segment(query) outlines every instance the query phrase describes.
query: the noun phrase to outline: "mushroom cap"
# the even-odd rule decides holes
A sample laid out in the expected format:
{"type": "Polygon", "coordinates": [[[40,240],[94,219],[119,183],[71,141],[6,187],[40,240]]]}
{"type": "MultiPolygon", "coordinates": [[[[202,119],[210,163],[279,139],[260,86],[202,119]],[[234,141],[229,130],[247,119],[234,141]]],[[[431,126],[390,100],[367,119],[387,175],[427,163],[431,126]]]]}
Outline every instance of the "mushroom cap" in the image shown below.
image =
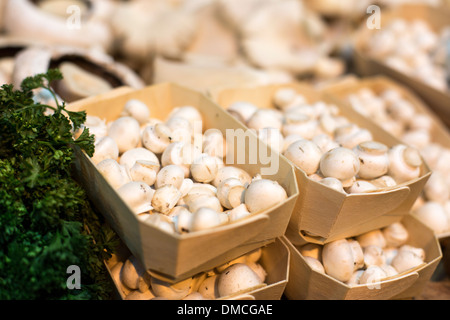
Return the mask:
{"type": "Polygon", "coordinates": [[[106,159],[99,162],[96,166],[97,169],[111,186],[114,190],[125,184],[131,181],[131,178],[126,168],[118,163],[115,159],[106,159]]]}
{"type": "Polygon", "coordinates": [[[137,160],[141,160],[150,161],[155,163],[160,164],[158,157],[152,152],[149,150],[145,148],[139,147],[131,149],[130,149],[124,152],[121,156],[119,160],[119,163],[124,166],[127,170],[130,170],[136,162],[137,160]]]}
{"type": "Polygon", "coordinates": [[[228,178],[220,183],[217,189],[217,196],[222,206],[228,209],[232,209],[237,207],[243,203],[244,199],[243,195],[246,188],[238,178],[228,178]]]}
{"type": "Polygon", "coordinates": [[[187,297],[182,298],[182,300],[206,300],[206,299],[201,293],[197,292],[193,292],[186,296],[187,297]]]}
{"type": "Polygon", "coordinates": [[[325,270],[322,264],[318,259],[308,256],[304,256],[304,258],[307,263],[311,268],[313,270],[317,272],[325,274],[325,270]]]}
{"type": "Polygon", "coordinates": [[[134,164],[129,171],[130,176],[133,181],[140,181],[144,182],[150,186],[153,186],[156,180],[157,174],[160,169],[160,165],[154,162],[146,160],[137,160],[134,164]]]}
{"type": "Polygon", "coordinates": [[[313,243],[308,243],[303,245],[299,248],[299,252],[305,257],[311,257],[316,259],[320,261],[322,260],[322,249],[323,247],[321,245],[313,243]]]}
{"type": "Polygon", "coordinates": [[[385,264],[386,264],[386,257],[382,248],[378,246],[373,245],[369,245],[364,248],[364,262],[366,267],[373,265],[381,266],[385,264]]]}
{"type": "Polygon", "coordinates": [[[240,180],[243,185],[247,185],[251,183],[252,179],[251,175],[244,170],[238,167],[232,166],[225,166],[220,168],[219,168],[215,177],[211,183],[213,186],[218,187],[221,182],[227,179],[232,177],[237,178],[240,180]]]}
{"type": "Polygon", "coordinates": [[[219,295],[217,287],[218,284],[219,274],[214,274],[214,275],[207,277],[200,285],[198,289],[198,291],[201,295],[207,299],[213,300],[219,298],[219,295]]]}
{"type": "Polygon", "coordinates": [[[162,154],[167,147],[172,141],[172,133],[170,129],[166,125],[162,123],[158,123],[151,125],[146,125],[142,131],[141,137],[143,146],[149,150],[156,154],[162,154]]]}
{"type": "Polygon", "coordinates": [[[159,212],[168,215],[175,206],[181,197],[181,192],[175,186],[171,185],[165,185],[155,190],[152,200],[152,205],[155,210],[159,212]]]}
{"type": "Polygon", "coordinates": [[[187,296],[190,292],[193,278],[188,278],[173,284],[153,277],[151,279],[151,287],[156,297],[160,297],[165,298],[171,300],[180,300],[187,296]]]}
{"type": "Polygon", "coordinates": [[[364,271],[359,279],[359,284],[363,284],[372,285],[381,281],[388,276],[387,275],[386,273],[380,266],[376,265],[371,265],[364,271]]]}
{"type": "Polygon", "coordinates": [[[198,231],[208,229],[218,226],[222,223],[218,212],[210,208],[202,207],[193,213],[191,227],[191,232],[198,231]]]}
{"type": "Polygon", "coordinates": [[[389,247],[399,247],[405,244],[409,237],[409,233],[408,231],[401,222],[395,222],[397,223],[393,223],[386,227],[382,229],[383,234],[386,241],[386,246],[389,247]]]}
{"type": "Polygon", "coordinates": [[[393,259],[391,265],[399,272],[397,273],[401,273],[417,266],[421,265],[424,261],[422,257],[412,250],[399,250],[397,254],[393,259]]]}
{"type": "Polygon", "coordinates": [[[219,276],[217,286],[219,296],[222,297],[230,295],[236,293],[241,292],[262,284],[260,277],[246,264],[242,263],[237,263],[232,265],[223,271],[219,276]]]}
{"type": "Polygon", "coordinates": [[[166,166],[161,168],[158,173],[156,178],[155,187],[159,188],[165,185],[172,185],[176,187],[179,190],[184,180],[185,174],[183,167],[182,167],[178,165],[168,165],[166,166]]]}
{"type": "Polygon", "coordinates": [[[141,125],[147,122],[150,117],[150,110],[147,105],[143,102],[137,99],[129,99],[125,104],[122,112],[122,116],[129,116],[135,118],[141,125]]]}
{"type": "Polygon", "coordinates": [[[244,218],[250,215],[251,214],[244,203],[241,203],[241,204],[230,210],[226,211],[226,213],[228,217],[228,221],[233,222],[231,221],[236,221],[244,218]]]}
{"type": "Polygon", "coordinates": [[[246,124],[249,128],[258,131],[265,127],[269,127],[274,128],[280,130],[282,129],[282,117],[280,111],[272,109],[257,109],[248,120],[246,124]]]}
{"type": "Polygon", "coordinates": [[[140,140],[141,139],[139,122],[133,117],[125,116],[127,117],[121,117],[113,121],[109,126],[108,131],[108,135],[116,141],[118,147],[121,154],[128,150],[132,149],[137,147],[140,140]]]}
{"type": "Polygon", "coordinates": [[[385,249],[386,245],[386,240],[381,230],[380,229],[377,229],[370,231],[357,236],[356,239],[359,243],[362,248],[364,248],[370,245],[375,245],[385,249]]]}
{"type": "Polygon", "coordinates": [[[249,102],[243,101],[239,101],[232,103],[227,109],[228,112],[235,117],[240,121],[243,123],[246,123],[254,113],[258,110],[257,106],[249,102]]]}
{"type": "Polygon", "coordinates": [[[388,147],[382,143],[374,141],[364,141],[356,146],[353,150],[358,157],[360,162],[360,168],[358,172],[358,176],[363,179],[374,179],[384,175],[388,172],[389,164],[388,147]]]}
{"type": "Polygon", "coordinates": [[[132,181],[123,185],[116,190],[118,194],[122,199],[130,208],[135,214],[138,214],[149,211],[153,209],[152,205],[152,201],[155,191],[150,186],[143,182],[139,181],[132,181]]]}
{"type": "Polygon", "coordinates": [[[152,278],[139,261],[135,256],[131,255],[127,259],[124,263],[121,270],[120,277],[123,284],[128,288],[132,290],[138,290],[144,292],[148,289],[152,278]]]}
{"type": "Polygon", "coordinates": [[[342,181],[345,181],[355,176],[358,172],[360,167],[360,163],[358,158],[354,152],[350,149],[342,147],[337,147],[327,152],[321,157],[320,162],[320,170],[322,174],[326,177],[333,177],[338,179],[342,181]]]}
{"type": "Polygon", "coordinates": [[[108,136],[104,136],[97,139],[96,138],[95,145],[95,151],[91,159],[95,164],[97,164],[101,161],[105,159],[112,159],[117,160],[119,156],[119,149],[115,140],[112,138],[108,136]]]}
{"type": "Polygon", "coordinates": [[[203,152],[201,155],[194,159],[190,167],[190,171],[192,176],[195,181],[204,183],[208,183],[213,181],[219,169],[218,158],[214,156],[211,156],[203,152]]]}
{"type": "Polygon", "coordinates": [[[326,274],[340,281],[344,282],[349,281],[355,269],[355,258],[353,254],[353,251],[347,239],[342,239],[327,243],[323,246],[322,253],[322,263],[324,267],[326,274]]]}
{"type": "Polygon", "coordinates": [[[284,153],[284,156],[308,175],[315,173],[319,168],[319,164],[321,160],[322,153],[321,149],[313,142],[309,140],[303,139],[291,143],[284,153]]]}
{"type": "Polygon", "coordinates": [[[421,172],[422,159],[419,152],[416,148],[408,146],[402,144],[398,144],[390,148],[388,152],[389,160],[389,166],[388,175],[392,176],[394,180],[398,183],[402,183],[419,177],[421,172]]]}
{"type": "Polygon", "coordinates": [[[412,214],[428,227],[432,229],[435,233],[440,233],[444,232],[449,229],[449,222],[447,218],[447,215],[443,207],[440,203],[432,201],[428,201],[424,203],[424,204],[413,211],[412,214]]]}
{"type": "Polygon", "coordinates": [[[245,192],[244,197],[244,201],[250,213],[260,212],[268,209],[280,203],[288,198],[287,194],[284,188],[275,181],[267,179],[257,179],[250,183],[245,192]]]}

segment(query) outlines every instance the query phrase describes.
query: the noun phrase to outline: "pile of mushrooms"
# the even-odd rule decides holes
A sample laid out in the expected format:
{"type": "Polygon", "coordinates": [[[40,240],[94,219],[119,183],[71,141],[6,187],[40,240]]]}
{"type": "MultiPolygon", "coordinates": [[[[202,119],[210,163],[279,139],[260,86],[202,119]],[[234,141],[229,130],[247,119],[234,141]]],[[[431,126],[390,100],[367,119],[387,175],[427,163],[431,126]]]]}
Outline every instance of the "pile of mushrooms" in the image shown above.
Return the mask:
{"type": "Polygon", "coordinates": [[[420,177],[422,163],[422,159],[417,149],[403,144],[388,147],[384,144],[373,140],[372,133],[342,116],[337,106],[320,101],[313,103],[308,102],[306,98],[295,90],[290,88],[281,88],[275,91],[273,99],[276,109],[264,109],[244,101],[237,101],[228,106],[227,111],[249,127],[257,132],[258,136],[274,150],[282,154],[311,179],[319,182],[337,191],[350,194],[378,191],[384,188],[393,187],[420,177]]]}
{"type": "Polygon", "coordinates": [[[386,89],[377,94],[372,89],[365,87],[347,96],[347,99],[356,111],[368,117],[405,143],[418,149],[425,161],[432,171],[431,175],[424,188],[423,192],[414,205],[412,212],[415,216],[438,234],[450,232],[450,151],[449,147],[434,141],[433,132],[434,120],[429,115],[417,111],[412,104],[395,89],[386,89]]]}
{"type": "Polygon", "coordinates": [[[259,262],[263,250],[259,248],[206,272],[202,272],[194,276],[175,283],[170,283],[152,276],[133,255],[129,256],[124,262],[120,261],[111,267],[111,274],[117,285],[120,292],[125,298],[125,300],[205,300],[228,299],[267,285],[265,282],[267,274],[265,269],[259,262]]]}
{"type": "Polygon", "coordinates": [[[400,274],[408,273],[411,269],[419,267],[425,264],[425,253],[424,249],[407,244],[409,237],[409,232],[400,221],[381,229],[376,229],[355,237],[336,240],[322,245],[311,243],[300,246],[298,250],[312,270],[325,274],[350,286],[363,285],[372,285],[388,278],[394,277],[400,274]]]}
{"type": "Polygon", "coordinates": [[[450,28],[445,28],[439,31],[433,30],[425,20],[416,19],[409,21],[401,18],[397,18],[373,34],[365,43],[365,49],[368,55],[384,62],[389,66],[399,71],[422,81],[428,85],[442,91],[447,91],[449,88],[447,80],[448,76],[448,68],[447,45],[450,34],[450,28]]]}
{"type": "Polygon", "coordinates": [[[248,172],[236,166],[223,164],[226,153],[226,140],[218,129],[210,129],[202,132],[203,119],[198,109],[189,105],[177,107],[170,114],[165,121],[151,117],[148,106],[139,100],[131,99],[126,103],[120,116],[116,119],[107,123],[98,117],[88,115],[85,125],[95,137],[95,152],[91,159],[99,171],[139,219],[169,232],[182,234],[211,228],[238,220],[269,209],[283,202],[288,196],[284,188],[276,181],[264,178],[258,174],[252,177],[248,172]]]}

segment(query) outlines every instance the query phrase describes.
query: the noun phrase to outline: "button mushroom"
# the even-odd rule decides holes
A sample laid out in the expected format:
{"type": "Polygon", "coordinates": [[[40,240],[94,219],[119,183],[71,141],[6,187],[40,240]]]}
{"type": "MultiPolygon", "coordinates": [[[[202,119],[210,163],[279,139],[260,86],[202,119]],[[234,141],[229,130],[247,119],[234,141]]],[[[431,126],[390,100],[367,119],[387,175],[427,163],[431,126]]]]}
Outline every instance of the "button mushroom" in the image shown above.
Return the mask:
{"type": "Polygon", "coordinates": [[[363,266],[364,258],[362,250],[357,241],[348,241],[346,238],[328,243],[323,246],[322,257],[323,265],[326,273],[334,278],[343,282],[349,281],[353,273],[358,269],[363,266]]]}
{"type": "Polygon", "coordinates": [[[389,165],[388,148],[387,146],[379,142],[373,141],[366,141],[357,145],[353,150],[358,157],[360,162],[360,168],[358,172],[358,176],[363,179],[369,180],[370,179],[374,179],[384,175],[388,172],[389,165]]]}
{"type": "Polygon", "coordinates": [[[155,193],[155,190],[154,190],[144,182],[131,181],[123,185],[117,189],[117,192],[123,200],[131,209],[135,214],[138,214],[149,211],[153,209],[152,205],[152,200],[155,193]]]}
{"type": "Polygon", "coordinates": [[[295,165],[302,170],[308,175],[315,173],[319,169],[319,165],[322,157],[322,152],[318,146],[313,142],[309,140],[303,139],[304,140],[299,140],[293,143],[288,147],[284,153],[284,156],[288,159],[295,165]]]}
{"type": "Polygon", "coordinates": [[[243,263],[236,263],[224,270],[219,276],[217,284],[218,293],[219,297],[227,296],[233,294],[239,293],[262,284],[260,277],[247,265],[243,263]]]}
{"type": "Polygon", "coordinates": [[[120,155],[126,151],[137,147],[139,142],[141,138],[140,131],[140,127],[139,123],[135,118],[127,116],[128,117],[121,117],[113,121],[109,126],[108,131],[108,135],[115,140],[119,149],[120,155]]]}
{"type": "Polygon", "coordinates": [[[415,148],[411,147],[401,144],[394,146],[390,148],[388,152],[389,158],[389,168],[388,173],[397,183],[401,183],[420,177],[422,161],[419,151],[415,148]]]}
{"type": "Polygon", "coordinates": [[[338,147],[329,151],[322,155],[319,165],[320,171],[325,177],[333,177],[341,181],[344,187],[352,186],[353,180],[359,171],[360,166],[360,162],[358,158],[354,152],[350,149],[342,147],[338,147]]]}
{"type": "Polygon", "coordinates": [[[244,202],[251,213],[261,212],[270,208],[280,203],[288,198],[287,194],[285,190],[278,182],[267,179],[259,179],[250,183],[250,184],[244,194],[244,202]]]}

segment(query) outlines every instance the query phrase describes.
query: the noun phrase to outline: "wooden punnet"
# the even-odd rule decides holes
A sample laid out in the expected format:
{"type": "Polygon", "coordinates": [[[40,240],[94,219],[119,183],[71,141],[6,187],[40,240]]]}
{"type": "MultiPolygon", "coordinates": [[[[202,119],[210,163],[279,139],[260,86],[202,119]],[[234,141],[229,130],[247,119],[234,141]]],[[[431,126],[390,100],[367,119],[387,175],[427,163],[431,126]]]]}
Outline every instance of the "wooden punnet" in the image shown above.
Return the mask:
{"type": "MultiPolygon", "coordinates": [[[[295,171],[299,188],[299,196],[285,235],[289,240],[295,244],[310,242],[321,244],[342,238],[350,237],[400,221],[410,210],[423,188],[431,173],[427,165],[423,163],[420,177],[394,187],[367,193],[353,194],[346,194],[337,191],[309,178],[304,171],[295,166],[295,171]]],[[[346,117],[352,122],[371,131],[375,141],[381,142],[389,147],[400,143],[400,141],[380,128],[371,121],[356,112],[338,99],[320,93],[310,86],[302,83],[284,84],[227,89],[214,94],[214,100],[225,109],[233,103],[239,101],[246,101],[254,104],[261,108],[274,108],[272,100],[275,91],[281,88],[293,88],[304,96],[309,101],[323,101],[332,103],[339,107],[342,115],[346,117]]]]}
{"type": "MultiPolygon", "coordinates": [[[[240,220],[211,229],[184,234],[169,233],[142,221],[135,215],[99,172],[89,158],[78,149],[75,170],[76,177],[87,190],[91,200],[117,233],[129,249],[153,275],[167,281],[175,282],[226,262],[254,249],[270,243],[284,234],[298,195],[298,189],[293,168],[287,160],[275,153],[270,153],[270,161],[262,163],[259,157],[239,163],[235,158],[227,159],[226,164],[230,163],[243,169],[253,176],[260,174],[264,177],[278,182],[286,190],[288,198],[274,207],[240,220]],[[277,164],[277,171],[264,175],[264,169],[271,169],[273,164],[277,164]]],[[[149,106],[152,117],[164,120],[175,107],[189,105],[196,107],[203,114],[203,129],[219,129],[225,137],[227,129],[239,129],[246,133],[245,128],[221,108],[201,93],[174,84],[166,83],[135,90],[121,88],[102,95],[77,101],[68,107],[72,110],[84,110],[90,115],[98,116],[109,121],[117,118],[126,102],[132,98],[141,100],[149,106]]],[[[250,130],[246,135],[238,139],[246,139],[247,145],[237,142],[232,144],[231,153],[236,158],[239,154],[237,147],[258,145],[257,136],[250,130]]],[[[266,149],[266,155],[268,151],[266,146],[259,146],[266,149]]]]}
{"type": "Polygon", "coordinates": [[[442,253],[438,240],[431,229],[430,229],[409,214],[401,222],[405,226],[409,233],[410,237],[407,244],[425,249],[425,263],[417,267],[392,277],[379,281],[381,282],[360,285],[350,286],[325,274],[312,270],[297,248],[287,240],[286,242],[291,253],[291,264],[289,276],[290,276],[285,292],[286,298],[294,300],[377,300],[400,299],[411,299],[420,295],[425,285],[430,279],[442,257],[442,253]]]}

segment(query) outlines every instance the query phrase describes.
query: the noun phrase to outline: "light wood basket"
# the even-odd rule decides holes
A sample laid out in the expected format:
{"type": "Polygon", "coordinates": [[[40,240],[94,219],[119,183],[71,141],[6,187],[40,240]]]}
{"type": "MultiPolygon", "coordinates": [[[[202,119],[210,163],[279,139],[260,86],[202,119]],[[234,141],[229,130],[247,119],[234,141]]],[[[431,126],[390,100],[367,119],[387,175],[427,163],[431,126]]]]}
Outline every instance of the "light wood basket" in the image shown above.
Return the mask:
{"type": "Polygon", "coordinates": [[[426,255],[424,264],[398,275],[376,283],[362,285],[350,286],[328,275],[320,273],[311,269],[304,258],[299,252],[298,247],[287,241],[287,244],[291,253],[290,277],[285,291],[285,295],[288,299],[297,300],[399,300],[412,299],[420,295],[426,284],[430,279],[436,268],[442,258],[441,248],[437,239],[432,230],[410,215],[408,215],[401,221],[408,231],[410,235],[407,244],[424,249],[426,255]]]}
{"type": "MultiPolygon", "coordinates": [[[[289,278],[290,260],[290,251],[284,238],[278,238],[273,242],[261,248],[261,259],[258,261],[267,273],[265,285],[247,292],[243,292],[236,296],[224,297],[220,300],[280,300],[283,294],[289,278]]],[[[120,288],[119,280],[113,276],[112,270],[117,263],[124,263],[131,253],[126,246],[122,244],[119,249],[105,264],[108,272],[115,286],[117,295],[120,299],[125,300],[126,296],[120,288]]]]}
{"type": "MultiPolygon", "coordinates": [[[[394,187],[375,192],[356,194],[346,194],[339,192],[311,179],[299,168],[294,166],[300,192],[285,235],[294,245],[309,242],[321,244],[343,238],[350,237],[400,221],[410,210],[423,188],[431,173],[427,165],[423,163],[420,177],[394,187]]],[[[233,103],[239,101],[246,101],[252,103],[261,108],[275,108],[272,99],[275,91],[281,88],[293,88],[310,102],[321,101],[331,103],[339,107],[342,115],[346,117],[352,122],[371,131],[375,140],[383,143],[389,147],[401,143],[398,139],[389,134],[371,121],[356,112],[350,107],[334,97],[320,93],[312,87],[303,83],[282,84],[228,89],[212,94],[212,98],[225,109],[233,103]]]]}
{"type": "MultiPolygon", "coordinates": [[[[211,229],[184,234],[169,233],[140,220],[130,209],[98,171],[92,162],[80,149],[76,149],[75,175],[86,190],[93,203],[131,251],[154,276],[166,281],[175,282],[216,266],[273,241],[284,234],[298,196],[298,189],[293,168],[289,162],[275,153],[271,153],[271,160],[277,160],[279,166],[276,174],[264,177],[276,181],[285,188],[288,196],[286,200],[263,212],[254,214],[246,218],[211,229]]],[[[225,137],[226,129],[247,129],[203,94],[175,84],[166,83],[135,90],[120,88],[98,96],[80,100],[68,106],[68,110],[85,110],[88,115],[94,115],[109,121],[117,118],[126,102],[132,98],[141,100],[149,106],[152,117],[164,120],[175,107],[189,105],[196,107],[203,116],[203,126],[205,130],[210,128],[219,129],[225,137]]],[[[232,164],[245,170],[253,176],[260,173],[262,169],[269,166],[256,159],[257,163],[249,161],[243,164],[232,164]]],[[[251,132],[246,136],[249,144],[255,144],[259,142],[256,136],[251,132]]],[[[233,155],[237,156],[239,143],[235,143],[233,155]]]]}

